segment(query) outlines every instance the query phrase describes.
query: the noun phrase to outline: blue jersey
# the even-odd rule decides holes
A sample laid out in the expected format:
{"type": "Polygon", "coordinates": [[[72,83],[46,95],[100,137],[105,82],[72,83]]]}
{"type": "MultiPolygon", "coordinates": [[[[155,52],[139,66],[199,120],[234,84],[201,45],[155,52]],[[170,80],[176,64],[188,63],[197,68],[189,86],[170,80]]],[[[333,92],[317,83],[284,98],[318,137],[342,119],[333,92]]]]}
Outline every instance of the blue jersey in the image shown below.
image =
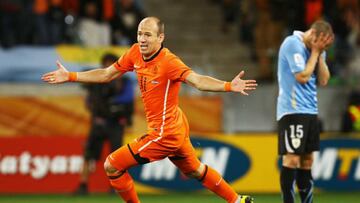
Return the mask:
{"type": "Polygon", "coordinates": [[[318,114],[317,93],[316,79],[315,70],[312,74],[308,82],[304,84],[299,83],[295,78],[295,74],[303,71],[311,54],[310,50],[308,50],[302,40],[303,32],[298,31],[294,31],[293,35],[287,37],[282,44],[279,51],[278,64],[278,72],[277,74],[278,78],[279,92],[277,100],[277,120],[280,120],[284,115],[301,113],[304,114],[318,114]]]}

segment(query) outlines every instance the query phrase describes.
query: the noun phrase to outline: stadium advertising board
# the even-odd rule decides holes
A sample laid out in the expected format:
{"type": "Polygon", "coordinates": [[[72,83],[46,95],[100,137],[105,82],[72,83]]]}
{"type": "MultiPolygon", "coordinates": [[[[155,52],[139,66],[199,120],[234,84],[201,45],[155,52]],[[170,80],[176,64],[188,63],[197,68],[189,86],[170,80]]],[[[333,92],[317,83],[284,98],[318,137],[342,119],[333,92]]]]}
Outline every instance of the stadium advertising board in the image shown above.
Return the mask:
{"type": "MultiPolygon", "coordinates": [[[[79,175],[83,161],[82,156],[82,148],[84,141],[84,137],[46,136],[20,136],[18,137],[0,137],[0,193],[66,193],[73,192],[78,185],[79,175]]],[[[103,164],[99,162],[94,173],[90,178],[90,190],[94,192],[105,192],[109,190],[109,184],[107,179],[103,170],[103,164]]]]}
{"type": "Polygon", "coordinates": [[[321,141],[321,151],[315,154],[315,158],[313,170],[313,176],[316,182],[315,183],[316,187],[323,190],[346,191],[360,191],[360,139],[353,139],[349,138],[347,139],[326,139],[321,141]]]}
{"type": "MultiPolygon", "coordinates": [[[[236,191],[243,192],[266,192],[271,193],[280,191],[279,184],[279,178],[280,160],[277,154],[277,138],[274,134],[264,135],[251,135],[233,136],[218,134],[209,138],[199,137],[193,137],[192,140],[201,161],[208,164],[217,170],[225,179],[229,181],[236,191]]],[[[354,138],[341,139],[337,138],[326,138],[321,141],[321,151],[316,153],[313,168],[313,175],[317,189],[331,191],[358,191],[360,188],[360,138],[354,138]]],[[[137,190],[144,192],[160,192],[168,190],[197,190],[202,188],[198,182],[193,180],[189,180],[183,175],[167,160],[138,167],[131,171],[138,185],[137,190]]]]}
{"type": "MultiPolygon", "coordinates": [[[[0,137],[0,193],[68,193],[74,191],[78,183],[82,160],[82,148],[84,141],[84,137],[50,136],[18,136],[16,137],[0,137]]],[[[277,155],[277,140],[275,134],[250,134],[237,136],[218,134],[208,134],[208,137],[192,135],[192,141],[200,160],[216,169],[238,191],[242,193],[271,192],[279,192],[279,159],[277,155]]],[[[313,172],[316,188],[322,190],[351,191],[360,190],[360,138],[335,139],[327,138],[321,141],[321,151],[315,155],[313,172]]],[[[136,182],[137,191],[144,193],[157,193],[169,191],[202,191],[202,186],[196,181],[188,179],[175,168],[170,161],[166,159],[158,162],[137,167],[130,170],[136,182]]],[[[102,166],[102,162],[98,162],[97,169],[90,179],[90,191],[95,192],[108,192],[109,185],[102,166]]],[[[127,140],[133,139],[133,136],[128,136],[127,140]]]]}

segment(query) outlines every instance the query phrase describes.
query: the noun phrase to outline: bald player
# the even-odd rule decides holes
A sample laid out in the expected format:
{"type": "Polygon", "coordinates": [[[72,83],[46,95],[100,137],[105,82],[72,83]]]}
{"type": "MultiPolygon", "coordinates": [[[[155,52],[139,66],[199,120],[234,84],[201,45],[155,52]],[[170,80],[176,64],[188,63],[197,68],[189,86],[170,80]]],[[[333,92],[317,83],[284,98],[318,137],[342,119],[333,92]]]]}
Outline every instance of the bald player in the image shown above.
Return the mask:
{"type": "Polygon", "coordinates": [[[67,82],[91,82],[98,83],[109,82],[129,71],[136,72],[148,123],[148,128],[145,135],[111,153],[104,162],[104,167],[111,184],[126,203],[136,203],[140,202],[135,190],[133,180],[127,170],[131,167],[167,158],[180,169],[183,174],[200,181],[202,185],[218,195],[230,203],[250,203],[254,201],[251,197],[237,194],[223,178],[220,174],[210,167],[200,162],[190,141],[188,122],[183,112],[178,106],[178,98],[181,82],[184,82],[200,90],[219,92],[225,91],[238,92],[243,95],[248,95],[248,91],[256,89],[257,84],[255,80],[243,80],[244,71],[240,72],[231,82],[222,81],[208,76],[197,74],[186,65],[175,55],[162,45],[165,37],[164,30],[164,24],[157,17],[147,17],[138,24],[137,42],[116,62],[105,69],[97,69],[84,72],[69,72],[61,63],[57,62],[58,69],[43,75],[42,80],[51,84],[55,84],[67,82]]]}

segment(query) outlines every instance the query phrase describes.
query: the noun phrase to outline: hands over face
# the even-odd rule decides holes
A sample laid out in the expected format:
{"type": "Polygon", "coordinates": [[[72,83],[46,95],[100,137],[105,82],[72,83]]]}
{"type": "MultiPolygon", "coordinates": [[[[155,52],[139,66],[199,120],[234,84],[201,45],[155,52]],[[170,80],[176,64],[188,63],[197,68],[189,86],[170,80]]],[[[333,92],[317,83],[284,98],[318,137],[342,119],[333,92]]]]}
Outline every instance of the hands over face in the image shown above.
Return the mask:
{"type": "Polygon", "coordinates": [[[245,91],[251,91],[256,89],[257,85],[256,80],[242,80],[241,77],[243,77],[245,73],[243,72],[245,71],[241,71],[231,82],[231,90],[234,92],[239,92],[244,95],[248,95],[249,94],[245,91]]]}
{"type": "Polygon", "coordinates": [[[324,51],[325,50],[330,47],[334,40],[334,35],[332,34],[324,34],[322,31],[318,37],[313,37],[313,39],[311,41],[311,50],[316,50],[320,52],[320,53],[324,51]]]}
{"type": "Polygon", "coordinates": [[[69,80],[69,73],[65,67],[58,61],[56,62],[57,66],[57,70],[45,74],[40,78],[45,82],[46,82],[50,84],[54,84],[61,83],[65,82],[69,80]]]}

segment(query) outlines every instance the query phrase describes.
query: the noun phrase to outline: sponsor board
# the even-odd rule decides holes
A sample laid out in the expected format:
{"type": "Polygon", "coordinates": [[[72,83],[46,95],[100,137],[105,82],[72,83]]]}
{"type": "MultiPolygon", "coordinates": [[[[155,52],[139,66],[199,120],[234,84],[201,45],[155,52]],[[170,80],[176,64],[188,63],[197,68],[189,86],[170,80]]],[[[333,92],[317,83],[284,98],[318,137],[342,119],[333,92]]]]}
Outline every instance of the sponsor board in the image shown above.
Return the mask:
{"type": "MultiPolygon", "coordinates": [[[[82,153],[85,137],[74,136],[20,136],[16,137],[0,137],[0,193],[69,193],[75,190],[78,184],[82,161],[82,153]]],[[[207,138],[204,134],[200,136],[192,136],[192,142],[200,160],[217,170],[239,193],[279,192],[279,158],[277,154],[277,138],[275,134],[245,134],[239,135],[207,134],[207,138]]],[[[316,189],[327,190],[348,191],[360,189],[360,138],[335,139],[327,138],[321,141],[321,151],[315,154],[315,159],[313,169],[313,174],[316,189]]],[[[171,191],[195,191],[203,189],[200,183],[184,176],[167,158],[161,161],[132,168],[130,172],[136,183],[137,191],[141,193],[157,193],[171,191]]],[[[103,169],[103,161],[107,153],[105,152],[101,161],[97,162],[97,169],[90,179],[90,192],[108,192],[109,184],[103,169]]],[[[134,136],[127,136],[126,141],[133,140],[134,136]]]]}
{"type": "MultiPolygon", "coordinates": [[[[61,136],[57,137],[49,136],[44,137],[40,136],[30,136],[22,137],[18,137],[0,138],[0,193],[69,193],[74,191],[78,185],[79,181],[80,173],[83,161],[82,154],[82,150],[84,143],[84,137],[73,137],[61,136]]],[[[109,190],[109,185],[103,169],[103,161],[98,163],[94,172],[90,177],[90,181],[89,190],[95,192],[105,192],[109,190]]]]}
{"type": "MultiPolygon", "coordinates": [[[[280,160],[277,154],[277,136],[274,134],[250,134],[237,136],[235,135],[212,134],[211,138],[205,138],[193,137],[192,142],[197,151],[209,151],[206,153],[199,153],[199,159],[204,162],[209,159],[211,160],[208,164],[221,173],[224,177],[234,188],[237,192],[267,192],[269,193],[280,192],[279,182],[280,160]]],[[[314,153],[313,176],[316,188],[321,190],[352,191],[358,191],[360,188],[360,139],[355,137],[345,139],[343,138],[326,138],[321,140],[321,150],[314,153]]],[[[167,160],[162,161],[153,163],[153,165],[141,166],[134,170],[134,178],[137,182],[139,191],[144,192],[157,192],[166,190],[196,190],[201,188],[200,184],[192,180],[188,180],[167,160]]]]}
{"type": "Polygon", "coordinates": [[[327,139],[321,141],[321,148],[320,152],[315,153],[313,169],[312,172],[316,187],[323,190],[350,191],[360,190],[360,139],[346,138],[341,139],[327,139]]]}

